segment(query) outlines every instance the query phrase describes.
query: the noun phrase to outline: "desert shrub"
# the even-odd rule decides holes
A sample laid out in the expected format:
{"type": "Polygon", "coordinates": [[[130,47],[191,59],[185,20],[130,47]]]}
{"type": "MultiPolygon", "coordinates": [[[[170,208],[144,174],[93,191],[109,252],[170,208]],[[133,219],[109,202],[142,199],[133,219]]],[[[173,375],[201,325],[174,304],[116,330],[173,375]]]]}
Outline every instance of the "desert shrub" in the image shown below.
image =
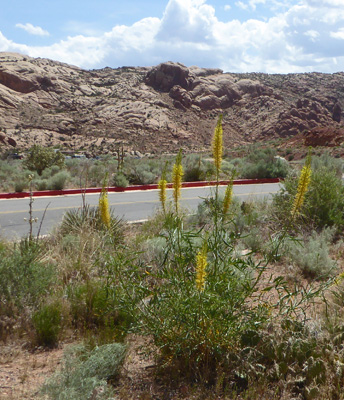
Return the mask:
{"type": "Polygon", "coordinates": [[[25,159],[24,164],[27,168],[38,173],[38,175],[42,175],[42,173],[45,169],[50,167],[56,165],[61,168],[64,167],[64,156],[59,151],[55,152],[54,149],[36,145],[34,145],[29,151],[29,156],[25,159]]]}
{"type": "Polygon", "coordinates": [[[129,184],[129,182],[125,175],[121,172],[118,172],[118,173],[114,175],[113,180],[113,185],[117,187],[121,187],[124,188],[128,186],[129,184]]]}
{"type": "Polygon", "coordinates": [[[287,176],[289,170],[289,166],[287,161],[277,157],[277,154],[275,150],[270,148],[260,149],[255,146],[253,146],[250,150],[249,154],[245,158],[241,160],[233,160],[233,162],[237,167],[237,171],[240,177],[245,178],[252,179],[275,178],[283,178],[287,176]]]}
{"type": "Polygon", "coordinates": [[[151,264],[153,262],[160,266],[164,259],[165,255],[166,240],[162,237],[153,237],[155,238],[151,238],[144,241],[141,246],[142,256],[141,258],[147,262],[147,264],[151,264]]]}
{"type": "Polygon", "coordinates": [[[342,177],[343,171],[343,165],[342,160],[340,160],[331,156],[327,151],[319,156],[313,156],[312,159],[312,167],[313,171],[319,170],[325,168],[323,169],[334,171],[336,175],[340,178],[342,177]]]}
{"type": "Polygon", "coordinates": [[[42,387],[41,393],[52,400],[79,400],[81,399],[108,400],[112,399],[114,394],[108,382],[116,379],[125,356],[125,346],[117,343],[113,343],[94,348],[91,352],[82,345],[72,347],[65,354],[64,361],[60,371],[56,372],[42,387]]]}
{"type": "Polygon", "coordinates": [[[185,157],[183,161],[184,169],[184,180],[187,182],[198,181],[202,181],[206,180],[207,172],[207,171],[200,155],[194,154],[190,154],[185,157]]]}
{"type": "Polygon", "coordinates": [[[52,347],[56,345],[58,341],[58,337],[61,329],[62,317],[61,308],[61,304],[55,301],[55,302],[50,303],[42,305],[37,311],[33,314],[32,319],[33,326],[35,330],[35,341],[37,345],[41,346],[52,347]]]}
{"type": "Polygon", "coordinates": [[[48,179],[56,174],[61,171],[61,168],[57,165],[53,165],[50,167],[43,170],[42,175],[41,174],[42,179],[48,179]]]}
{"type": "Polygon", "coordinates": [[[71,284],[67,288],[67,293],[70,306],[72,321],[73,325],[83,330],[89,330],[100,331],[103,329],[111,330],[114,337],[117,333],[117,339],[122,338],[124,333],[119,331],[126,325],[128,321],[123,313],[118,312],[116,305],[117,300],[115,292],[108,288],[103,280],[90,280],[84,283],[71,284]]]}
{"type": "MultiPolygon", "coordinates": [[[[332,169],[328,169],[323,166],[312,171],[311,179],[308,192],[306,194],[303,209],[300,217],[304,224],[313,225],[320,229],[327,226],[336,226],[339,228],[344,225],[344,220],[343,216],[344,208],[344,188],[341,179],[337,175],[336,171],[332,169]]],[[[294,197],[297,191],[297,180],[295,175],[290,175],[283,183],[281,191],[273,197],[273,202],[276,215],[281,221],[285,220],[286,216],[290,214],[294,197]]]]}
{"type": "MultiPolygon", "coordinates": [[[[164,253],[159,264],[120,263],[113,255],[107,260],[111,270],[110,287],[114,286],[121,294],[120,305],[132,318],[131,330],[152,337],[159,351],[160,362],[191,378],[199,377],[210,383],[215,382],[217,370],[225,371],[228,381],[235,382],[235,372],[242,374],[249,365],[259,369],[258,363],[262,361],[257,351],[251,358],[246,356],[245,349],[262,345],[265,329],[282,315],[286,318],[290,315],[297,316],[308,298],[312,298],[319,289],[289,289],[282,277],[272,277],[263,283],[260,279],[267,267],[267,263],[255,261],[255,254],[238,257],[234,250],[237,238],[230,228],[232,222],[230,216],[222,214],[223,205],[219,200],[218,190],[214,190],[214,198],[208,200],[208,211],[213,221],[198,232],[184,229],[183,220],[178,212],[165,214],[165,223],[160,232],[166,243],[159,253],[164,253]],[[269,294],[272,290],[278,299],[274,304],[270,303],[269,294]],[[296,306],[289,301],[296,295],[301,300],[296,306]]],[[[266,363],[274,363],[271,357],[266,363]]]]}
{"type": "Polygon", "coordinates": [[[23,179],[25,180],[16,180],[14,186],[15,193],[16,192],[22,192],[26,189],[28,188],[29,184],[27,179],[23,179]]]}
{"type": "Polygon", "coordinates": [[[139,185],[150,184],[156,182],[157,178],[160,173],[160,169],[156,162],[150,162],[150,160],[146,160],[144,159],[140,160],[136,160],[132,159],[129,163],[128,160],[123,171],[130,184],[139,185]]]}
{"type": "Polygon", "coordinates": [[[90,186],[101,186],[103,178],[106,174],[108,171],[106,167],[103,163],[97,161],[92,164],[91,163],[89,167],[85,173],[85,178],[89,183],[90,186]]]}
{"type": "Polygon", "coordinates": [[[52,285],[55,274],[55,269],[53,265],[42,261],[42,249],[39,245],[30,243],[24,240],[12,249],[1,250],[0,259],[0,300],[3,305],[2,312],[8,313],[12,313],[16,310],[21,310],[26,306],[36,306],[40,300],[47,292],[52,285]]]}
{"type": "Polygon", "coordinates": [[[265,242],[264,238],[261,233],[261,230],[257,227],[253,227],[253,228],[249,230],[250,231],[242,235],[241,240],[245,246],[245,248],[247,248],[254,252],[258,253],[259,252],[264,248],[265,242]]]}
{"type": "Polygon", "coordinates": [[[66,171],[60,171],[50,177],[47,182],[47,188],[50,190],[61,190],[65,188],[66,184],[66,183],[70,178],[70,174],[66,171]]]}
{"type": "MultiPolygon", "coordinates": [[[[249,364],[259,369],[259,349],[253,357],[253,349],[249,357],[244,350],[249,346],[254,347],[262,345],[265,329],[280,315],[285,317],[301,308],[308,295],[312,296],[314,291],[308,289],[304,293],[299,289],[291,290],[286,288],[282,278],[272,279],[258,285],[259,278],[267,266],[254,262],[254,254],[238,257],[234,251],[236,239],[228,228],[229,222],[215,222],[211,230],[203,233],[202,238],[195,232],[182,230],[181,220],[168,216],[165,227],[161,233],[166,241],[165,249],[158,250],[165,254],[156,267],[152,264],[138,265],[134,263],[123,265],[110,258],[108,262],[112,267],[112,285],[116,286],[120,281],[120,299],[122,308],[133,317],[133,321],[130,330],[153,337],[154,343],[158,348],[161,362],[171,365],[173,369],[191,378],[199,377],[213,383],[219,369],[226,372],[228,381],[235,381],[234,371],[244,372],[249,364]],[[273,304],[264,296],[273,290],[279,299],[273,304]],[[296,308],[290,306],[289,301],[294,296],[300,296],[301,301],[296,308]]],[[[273,363],[272,357],[266,363],[273,363]]]]}
{"type": "Polygon", "coordinates": [[[333,239],[334,233],[334,229],[328,228],[323,230],[319,233],[314,230],[307,238],[299,237],[295,240],[288,240],[284,245],[284,249],[287,259],[294,264],[299,267],[303,274],[307,277],[321,279],[327,278],[329,274],[334,274],[336,265],[334,261],[331,258],[329,252],[329,246],[333,239]]]}
{"type": "Polygon", "coordinates": [[[40,179],[42,180],[36,180],[35,179],[34,184],[37,190],[42,191],[47,190],[48,188],[48,180],[44,179],[40,179]]]}

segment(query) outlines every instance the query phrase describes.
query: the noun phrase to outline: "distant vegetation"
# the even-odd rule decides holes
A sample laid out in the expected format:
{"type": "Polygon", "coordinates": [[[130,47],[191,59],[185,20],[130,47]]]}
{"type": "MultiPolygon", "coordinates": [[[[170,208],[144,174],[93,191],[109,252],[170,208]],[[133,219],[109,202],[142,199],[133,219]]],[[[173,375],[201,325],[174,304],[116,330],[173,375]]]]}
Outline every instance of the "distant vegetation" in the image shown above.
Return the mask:
{"type": "MultiPolygon", "coordinates": [[[[34,174],[33,185],[33,190],[57,190],[65,188],[96,187],[101,187],[106,172],[109,176],[109,186],[125,187],[129,185],[140,185],[157,183],[167,162],[167,170],[171,170],[173,162],[173,156],[168,156],[135,158],[131,156],[124,157],[123,163],[118,161],[117,155],[100,157],[99,159],[73,158],[65,159],[61,153],[52,149],[34,146],[23,160],[14,160],[6,159],[6,154],[0,162],[0,191],[23,191],[28,190],[28,176],[34,174]]],[[[282,178],[286,177],[290,169],[288,161],[278,156],[276,150],[269,148],[262,148],[250,145],[242,158],[225,157],[222,164],[221,179],[228,179],[234,174],[235,178],[282,178]]],[[[213,179],[215,170],[211,155],[203,154],[187,154],[183,159],[184,181],[203,181],[213,179]]],[[[171,176],[168,172],[166,180],[171,181],[171,176]]]]}
{"type": "MultiPolygon", "coordinates": [[[[0,242],[0,340],[25,334],[32,346],[52,347],[67,338],[72,330],[85,344],[70,348],[59,370],[44,385],[41,393],[51,399],[110,399],[119,394],[124,398],[140,398],[120,386],[118,378],[127,372],[121,368],[129,345],[128,338],[148,337],[141,351],[154,353],[156,384],[180,398],[193,392],[194,399],[209,398],[260,398],[264,399],[327,398],[343,399],[344,369],[343,333],[344,287],[342,264],[344,260],[343,221],[344,201],[340,162],[326,155],[319,157],[309,155],[301,170],[292,168],[271,149],[252,148],[244,158],[231,160],[223,157],[221,141],[222,129],[219,122],[214,135],[213,153],[209,156],[179,154],[176,160],[126,160],[119,171],[115,159],[108,157],[101,160],[66,160],[64,170],[59,166],[46,167],[35,180],[50,179],[62,173],[68,174],[71,182],[87,183],[104,187],[98,208],[90,208],[86,203],[81,210],[67,212],[59,228],[44,239],[24,238],[18,243],[0,242]],[[239,202],[233,195],[231,182],[222,198],[216,185],[211,196],[200,205],[195,216],[180,207],[180,187],[182,179],[220,179],[233,176],[244,177],[286,176],[282,191],[271,201],[256,201],[239,202]],[[130,183],[159,182],[161,209],[154,217],[142,225],[128,226],[114,217],[108,207],[105,178],[108,174],[109,179],[118,179],[119,174],[130,183]],[[168,203],[165,192],[167,181],[173,181],[173,201],[168,203]]],[[[12,170],[27,174],[23,162],[14,161],[12,170]]],[[[9,164],[2,162],[1,171],[9,164]]]]}

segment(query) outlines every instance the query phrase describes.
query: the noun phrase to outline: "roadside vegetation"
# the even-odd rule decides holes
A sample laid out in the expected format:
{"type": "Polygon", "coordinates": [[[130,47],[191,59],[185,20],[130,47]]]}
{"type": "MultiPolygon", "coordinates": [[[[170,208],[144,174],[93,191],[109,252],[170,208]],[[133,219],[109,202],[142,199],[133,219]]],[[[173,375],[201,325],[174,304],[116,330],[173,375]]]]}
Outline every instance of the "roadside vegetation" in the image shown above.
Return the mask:
{"type": "Polygon", "coordinates": [[[59,369],[40,389],[40,397],[53,400],[161,398],[180,399],[343,399],[344,369],[344,276],[343,207],[342,164],[326,154],[318,157],[309,154],[300,169],[292,169],[271,150],[255,148],[244,159],[228,160],[223,156],[221,117],[214,131],[212,154],[206,157],[178,154],[174,161],[133,160],[120,171],[129,182],[139,183],[144,173],[159,184],[160,211],[145,224],[130,226],[115,218],[109,209],[106,187],[119,173],[113,159],[100,160],[87,168],[78,160],[66,160],[66,170],[54,165],[43,169],[41,176],[56,168],[73,178],[73,169],[86,168],[88,178],[103,175],[91,182],[103,188],[97,209],[85,204],[79,210],[67,212],[60,226],[45,239],[28,237],[17,243],[0,242],[0,341],[24,337],[31,347],[53,348],[72,337],[77,344],[69,347],[59,369]],[[216,184],[211,196],[205,199],[193,216],[180,206],[181,184],[187,177],[220,181],[225,175],[230,181],[244,172],[258,177],[286,176],[282,191],[271,200],[239,202],[234,196],[230,182],[222,196],[216,184]],[[134,343],[139,343],[139,353],[154,360],[146,384],[136,384],[127,375],[134,343]],[[173,195],[170,201],[165,194],[167,181],[173,181],[173,195]],[[92,169],[96,167],[100,169],[93,176],[92,169]]]}
{"type": "MultiPolygon", "coordinates": [[[[156,183],[165,168],[167,172],[166,179],[171,182],[171,172],[174,161],[174,156],[149,157],[136,158],[130,155],[120,158],[116,155],[103,156],[98,159],[72,158],[67,159],[57,150],[37,146],[33,146],[23,160],[11,160],[5,154],[0,162],[0,191],[7,192],[13,191],[18,192],[27,191],[29,185],[28,176],[33,174],[33,190],[58,190],[66,188],[95,187],[101,187],[105,174],[109,176],[109,186],[125,187],[129,185],[142,185],[156,183]]],[[[242,157],[224,157],[220,175],[221,179],[228,179],[234,174],[236,178],[285,178],[290,170],[288,160],[278,156],[276,150],[268,147],[263,149],[251,145],[242,157]]],[[[203,181],[213,179],[215,171],[211,154],[188,154],[183,157],[184,181],[203,181]]]]}

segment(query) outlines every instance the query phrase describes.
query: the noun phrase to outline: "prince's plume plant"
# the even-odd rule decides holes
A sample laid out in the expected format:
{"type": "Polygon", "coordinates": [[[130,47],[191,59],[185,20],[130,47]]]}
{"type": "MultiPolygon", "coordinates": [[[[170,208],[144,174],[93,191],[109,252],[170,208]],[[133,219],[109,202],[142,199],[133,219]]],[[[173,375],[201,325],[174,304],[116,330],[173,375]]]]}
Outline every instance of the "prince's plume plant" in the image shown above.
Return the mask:
{"type": "Polygon", "coordinates": [[[223,204],[223,215],[226,216],[228,212],[230,206],[232,202],[233,194],[233,177],[228,185],[227,185],[224,197],[223,204]]]}
{"type": "Polygon", "coordinates": [[[172,174],[173,191],[173,195],[175,206],[176,213],[178,214],[179,210],[179,203],[181,192],[183,175],[184,175],[182,164],[182,150],[180,149],[176,158],[176,161],[173,167],[172,174]]]}
{"type": "Polygon", "coordinates": [[[104,224],[107,228],[110,228],[111,220],[108,198],[108,192],[106,188],[107,180],[107,175],[104,179],[102,190],[99,199],[99,210],[101,219],[104,224]]]}
{"type": "Polygon", "coordinates": [[[213,154],[214,162],[216,170],[216,179],[218,180],[221,168],[222,159],[223,155],[223,134],[222,121],[223,117],[221,114],[218,119],[217,124],[215,128],[212,145],[213,154]]]}
{"type": "Polygon", "coordinates": [[[158,183],[159,194],[159,198],[164,214],[166,213],[166,190],[167,186],[166,173],[167,163],[166,161],[165,165],[164,169],[163,169],[161,178],[158,183]]]}
{"type": "Polygon", "coordinates": [[[311,181],[311,154],[309,150],[304,167],[302,169],[299,179],[298,184],[297,193],[294,200],[293,207],[291,212],[292,216],[292,218],[295,218],[300,212],[300,210],[304,202],[306,192],[307,192],[309,185],[311,181]]]}
{"type": "Polygon", "coordinates": [[[207,273],[206,274],[207,258],[207,244],[205,243],[202,248],[197,254],[196,259],[196,287],[199,292],[203,292],[205,288],[205,281],[207,273]]]}

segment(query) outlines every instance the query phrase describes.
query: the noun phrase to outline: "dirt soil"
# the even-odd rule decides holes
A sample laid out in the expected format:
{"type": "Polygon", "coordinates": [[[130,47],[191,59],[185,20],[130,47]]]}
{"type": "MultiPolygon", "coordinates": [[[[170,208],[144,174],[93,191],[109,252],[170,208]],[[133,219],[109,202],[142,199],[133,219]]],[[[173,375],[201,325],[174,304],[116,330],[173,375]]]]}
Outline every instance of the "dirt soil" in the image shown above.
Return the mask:
{"type": "Polygon", "coordinates": [[[58,369],[66,344],[63,344],[56,349],[48,350],[39,349],[32,351],[27,348],[27,343],[23,341],[16,341],[3,344],[0,344],[0,400],[34,400],[38,398],[38,391],[44,380],[58,369]]]}

